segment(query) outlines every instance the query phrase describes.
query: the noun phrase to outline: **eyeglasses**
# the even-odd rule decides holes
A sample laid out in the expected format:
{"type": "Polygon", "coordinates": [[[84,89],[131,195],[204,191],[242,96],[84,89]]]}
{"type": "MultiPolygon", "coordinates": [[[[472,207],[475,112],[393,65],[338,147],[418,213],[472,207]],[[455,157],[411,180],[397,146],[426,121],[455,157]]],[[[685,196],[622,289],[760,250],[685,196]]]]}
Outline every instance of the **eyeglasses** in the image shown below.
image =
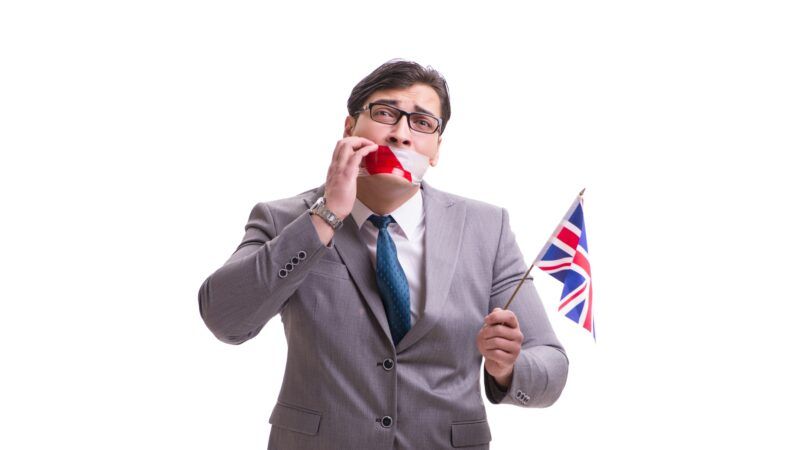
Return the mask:
{"type": "Polygon", "coordinates": [[[441,128],[441,119],[435,116],[424,113],[410,113],[391,106],[380,103],[371,103],[357,112],[360,113],[369,110],[371,119],[377,122],[390,125],[396,125],[403,116],[407,117],[409,128],[415,131],[427,134],[432,134],[441,128]]]}

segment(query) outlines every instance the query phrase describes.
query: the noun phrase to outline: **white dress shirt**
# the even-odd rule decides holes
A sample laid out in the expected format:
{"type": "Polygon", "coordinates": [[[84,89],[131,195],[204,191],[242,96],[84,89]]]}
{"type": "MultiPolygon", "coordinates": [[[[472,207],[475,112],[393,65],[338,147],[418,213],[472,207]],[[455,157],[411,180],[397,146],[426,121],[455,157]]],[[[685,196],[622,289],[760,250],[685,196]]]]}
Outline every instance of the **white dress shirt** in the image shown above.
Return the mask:
{"type": "MultiPolygon", "coordinates": [[[[424,241],[425,227],[423,199],[419,188],[415,195],[394,211],[390,213],[396,223],[391,223],[387,228],[392,239],[397,249],[398,259],[407,278],[410,298],[411,322],[412,327],[424,309],[424,287],[425,283],[424,270],[424,241]]],[[[358,228],[361,237],[369,249],[373,268],[376,269],[376,258],[378,230],[372,223],[367,220],[374,213],[357,198],[356,199],[351,214],[358,228]]]]}

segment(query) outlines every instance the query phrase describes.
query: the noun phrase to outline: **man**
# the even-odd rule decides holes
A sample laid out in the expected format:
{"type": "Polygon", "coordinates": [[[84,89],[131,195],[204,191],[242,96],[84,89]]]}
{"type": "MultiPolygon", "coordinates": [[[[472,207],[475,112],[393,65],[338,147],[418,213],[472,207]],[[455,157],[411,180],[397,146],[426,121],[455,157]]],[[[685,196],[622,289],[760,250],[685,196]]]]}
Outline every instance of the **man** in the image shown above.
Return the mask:
{"type": "Polygon", "coordinates": [[[437,165],[443,131],[451,114],[447,84],[438,72],[409,61],[394,60],[382,65],[356,85],[350,96],[343,138],[337,143],[324,185],[291,198],[256,204],[251,213],[243,240],[229,260],[206,280],[199,291],[200,314],[209,328],[223,342],[238,344],[254,337],[273,316],[281,314],[288,345],[287,363],[278,402],[271,415],[270,449],[391,449],[488,448],[491,437],[480,392],[481,360],[485,357],[484,388],[490,402],[544,408],[557,400],[567,380],[568,360],[551,327],[531,279],[526,280],[509,310],[501,310],[527,269],[510,227],[505,209],[443,192],[392,173],[365,174],[360,168],[362,160],[383,146],[424,156],[430,166],[437,165]]]}

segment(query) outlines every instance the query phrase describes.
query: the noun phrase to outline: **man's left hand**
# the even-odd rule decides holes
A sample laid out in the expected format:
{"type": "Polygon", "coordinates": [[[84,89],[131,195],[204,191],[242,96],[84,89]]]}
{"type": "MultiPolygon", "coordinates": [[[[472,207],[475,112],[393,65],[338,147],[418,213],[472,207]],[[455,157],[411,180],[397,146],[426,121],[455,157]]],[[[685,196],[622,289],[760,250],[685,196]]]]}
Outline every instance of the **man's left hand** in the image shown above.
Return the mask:
{"type": "Polygon", "coordinates": [[[513,311],[496,308],[484,318],[484,325],[479,332],[477,338],[477,345],[480,353],[485,357],[485,369],[503,389],[507,389],[511,383],[513,372],[514,364],[519,355],[524,336],[520,330],[518,321],[513,311]]]}

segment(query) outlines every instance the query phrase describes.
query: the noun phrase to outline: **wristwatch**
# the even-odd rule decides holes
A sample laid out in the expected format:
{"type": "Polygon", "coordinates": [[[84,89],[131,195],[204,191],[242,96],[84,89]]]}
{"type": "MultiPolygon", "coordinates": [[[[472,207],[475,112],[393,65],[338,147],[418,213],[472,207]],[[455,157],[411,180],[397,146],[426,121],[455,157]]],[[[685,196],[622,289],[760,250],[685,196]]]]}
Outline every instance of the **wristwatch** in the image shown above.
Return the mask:
{"type": "Polygon", "coordinates": [[[323,220],[335,230],[338,230],[343,224],[343,220],[338,218],[335,214],[326,207],[326,200],[324,196],[318,199],[311,207],[308,211],[310,215],[311,214],[315,214],[322,218],[323,220]]]}

